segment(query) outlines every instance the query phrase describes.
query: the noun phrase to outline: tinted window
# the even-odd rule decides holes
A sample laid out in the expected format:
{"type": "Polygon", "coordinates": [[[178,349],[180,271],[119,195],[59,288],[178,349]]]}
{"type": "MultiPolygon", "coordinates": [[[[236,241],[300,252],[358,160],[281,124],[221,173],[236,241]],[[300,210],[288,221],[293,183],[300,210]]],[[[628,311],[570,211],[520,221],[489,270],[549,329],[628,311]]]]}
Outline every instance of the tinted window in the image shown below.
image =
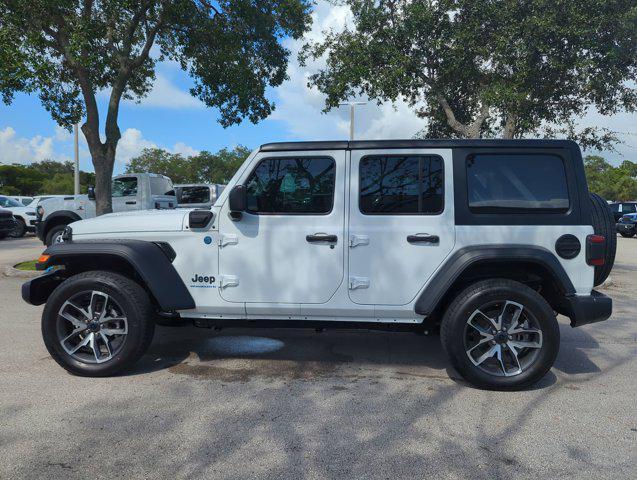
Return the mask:
{"type": "Polygon", "coordinates": [[[15,200],[11,198],[0,196],[0,207],[10,208],[13,207],[22,207],[23,205],[15,200]]]}
{"type": "Polygon", "coordinates": [[[190,186],[188,187],[176,187],[177,200],[179,204],[183,204],[206,203],[210,201],[210,188],[205,186],[190,186]]]}
{"type": "Polygon", "coordinates": [[[113,180],[112,185],[112,196],[116,197],[137,196],[137,179],[134,177],[126,177],[113,180]]]}
{"type": "Polygon", "coordinates": [[[628,204],[623,204],[623,210],[622,208],[623,213],[632,213],[637,212],[637,204],[633,203],[626,203],[628,204]]]}
{"type": "Polygon", "coordinates": [[[169,179],[161,177],[150,177],[151,195],[174,195],[172,183],[169,179]]]}
{"type": "Polygon", "coordinates": [[[335,179],[335,163],[333,159],[321,157],[317,158],[275,158],[262,160],[246,182],[247,200],[248,211],[255,213],[294,213],[323,214],[331,211],[333,202],[335,179]]]}
{"type": "Polygon", "coordinates": [[[361,159],[359,170],[360,194],[360,211],[365,214],[431,214],[440,213],[443,209],[443,162],[441,158],[436,156],[369,156],[361,159]]]}
{"type": "Polygon", "coordinates": [[[609,206],[612,212],[618,212],[620,211],[619,206],[620,208],[620,204],[614,203],[613,204],[609,204],[609,206]]]}
{"type": "Polygon", "coordinates": [[[472,210],[485,211],[533,210],[566,211],[569,206],[568,190],[564,166],[560,157],[549,155],[518,155],[495,154],[491,155],[475,155],[466,161],[469,205],[472,210]]]}

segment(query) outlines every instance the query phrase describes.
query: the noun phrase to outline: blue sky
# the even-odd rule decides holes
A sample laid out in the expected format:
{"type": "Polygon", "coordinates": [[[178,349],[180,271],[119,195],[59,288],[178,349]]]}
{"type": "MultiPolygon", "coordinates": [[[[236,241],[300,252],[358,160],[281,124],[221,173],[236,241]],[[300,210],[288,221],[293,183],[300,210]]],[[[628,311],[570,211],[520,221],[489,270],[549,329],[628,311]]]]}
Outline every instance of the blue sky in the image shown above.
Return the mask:
{"type": "MultiPolygon", "coordinates": [[[[124,102],[120,110],[119,125],[123,136],[119,143],[115,172],[121,172],[128,161],[145,147],[156,146],[187,155],[203,150],[215,151],[240,144],[252,148],[270,141],[346,139],[348,135],[349,110],[342,108],[326,114],[321,113],[324,100],[319,92],[306,86],[307,78],[319,65],[301,68],[295,60],[301,41],[286,40],[286,45],[292,52],[288,74],[290,78],[282,86],[267,92],[278,107],[269,118],[256,125],[247,122],[225,129],[217,123],[218,111],[206,107],[187,93],[192,81],[173,62],[158,65],[157,76],[153,91],[139,103],[124,102]]],[[[57,126],[35,96],[17,95],[12,105],[6,106],[0,102],[0,163],[29,163],[47,158],[69,160],[73,158],[72,135],[57,126]]],[[[410,138],[425,126],[405,103],[377,105],[372,102],[357,109],[356,137],[362,139],[397,138],[410,138]]],[[[625,144],[618,146],[618,153],[601,153],[615,165],[625,158],[637,162],[637,114],[621,114],[605,118],[593,112],[581,120],[581,126],[604,126],[623,133],[622,138],[625,144]]],[[[321,38],[322,32],[329,28],[340,28],[351,19],[347,8],[320,2],[315,10],[313,28],[305,37],[314,40],[321,38]]],[[[82,170],[93,170],[89,154],[81,134],[80,158],[82,170]]],[[[98,97],[102,104],[106,99],[105,94],[98,97]]]]}

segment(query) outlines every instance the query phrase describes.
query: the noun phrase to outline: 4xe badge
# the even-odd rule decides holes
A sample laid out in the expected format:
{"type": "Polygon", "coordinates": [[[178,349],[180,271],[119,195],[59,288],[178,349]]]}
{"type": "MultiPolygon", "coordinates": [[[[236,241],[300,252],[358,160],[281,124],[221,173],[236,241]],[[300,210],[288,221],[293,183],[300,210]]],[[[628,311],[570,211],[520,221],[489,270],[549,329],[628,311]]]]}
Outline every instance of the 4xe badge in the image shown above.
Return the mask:
{"type": "Polygon", "coordinates": [[[190,287],[203,288],[215,288],[214,284],[216,280],[214,276],[208,275],[204,275],[194,274],[191,279],[191,283],[190,287]]]}

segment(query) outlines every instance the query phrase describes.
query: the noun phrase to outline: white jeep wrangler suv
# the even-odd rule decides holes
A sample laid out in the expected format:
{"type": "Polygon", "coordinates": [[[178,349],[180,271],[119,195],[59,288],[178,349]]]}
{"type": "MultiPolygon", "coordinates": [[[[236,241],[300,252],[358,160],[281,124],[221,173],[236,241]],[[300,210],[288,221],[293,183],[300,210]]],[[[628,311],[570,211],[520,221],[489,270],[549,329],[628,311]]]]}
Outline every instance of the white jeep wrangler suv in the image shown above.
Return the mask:
{"type": "Polygon", "coordinates": [[[604,200],[588,192],[580,150],[573,141],[406,140],[402,141],[344,141],[265,144],[250,155],[210,210],[170,210],[113,214],[73,223],[63,233],[63,243],[50,246],[40,259],[40,268],[57,267],[23,285],[22,298],[34,305],[46,303],[42,319],[43,340],[54,359],[70,373],[88,376],[109,376],[131,366],[149,347],[157,318],[192,319],[196,326],[253,326],[431,330],[440,325],[441,340],[452,364],[467,381],[484,388],[505,389],[523,388],[539,380],[552,367],[560,344],[557,312],[570,317],[572,327],[607,319],[611,314],[612,300],[592,289],[611,272],[616,243],[612,216],[604,200]]]}

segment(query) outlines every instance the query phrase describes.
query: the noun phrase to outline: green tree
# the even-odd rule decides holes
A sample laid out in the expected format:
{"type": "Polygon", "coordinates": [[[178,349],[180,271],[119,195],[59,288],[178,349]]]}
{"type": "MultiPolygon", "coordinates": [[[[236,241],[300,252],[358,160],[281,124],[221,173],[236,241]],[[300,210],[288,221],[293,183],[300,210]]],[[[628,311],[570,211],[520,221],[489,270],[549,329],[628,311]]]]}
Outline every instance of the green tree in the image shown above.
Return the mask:
{"type": "Polygon", "coordinates": [[[577,130],[575,121],[593,105],[605,116],[623,110],[634,111],[637,106],[637,95],[633,81],[637,73],[637,4],[633,0],[404,0],[343,0],[352,9],[354,27],[338,32],[326,32],[325,40],[307,44],[300,54],[301,62],[326,57],[326,67],[310,77],[309,83],[327,95],[326,111],[354,95],[364,95],[379,102],[405,99],[421,116],[429,119],[426,136],[450,136],[472,138],[497,136],[515,138],[527,135],[562,135],[577,139],[585,146],[607,146],[616,140],[614,133],[604,128],[577,130]]]}
{"type": "Polygon", "coordinates": [[[125,169],[125,173],[157,173],[170,177],[174,183],[186,183],[194,181],[195,176],[192,171],[189,160],[180,154],[174,154],[159,148],[147,148],[142,151],[140,155],[132,159],[125,169]]]}
{"type": "Polygon", "coordinates": [[[637,200],[637,163],[629,161],[624,161],[619,167],[615,167],[606,161],[603,157],[590,155],[586,157],[584,161],[589,190],[600,195],[605,199],[619,201],[624,201],[637,200]]]}
{"type": "MultiPolygon", "coordinates": [[[[0,165],[0,193],[5,194],[31,196],[41,194],[72,194],[74,190],[74,168],[72,162],[60,162],[48,160],[28,165],[0,165]]],[[[95,173],[80,171],[80,192],[86,193],[89,185],[95,185],[95,173]]]]}
{"type": "Polygon", "coordinates": [[[59,124],[68,128],[85,117],[82,129],[90,151],[96,174],[96,206],[98,215],[111,211],[111,179],[120,132],[118,118],[121,98],[142,99],[154,84],[156,62],[166,59],[175,61],[195,79],[191,93],[208,106],[219,109],[221,125],[227,126],[238,123],[245,117],[255,123],[269,115],[274,105],[265,97],[267,87],[280,85],[285,79],[289,52],[280,42],[285,38],[299,38],[310,25],[310,0],[222,0],[211,2],[204,0],[0,0],[0,92],[5,103],[10,103],[16,92],[37,93],[43,105],[59,124]],[[106,109],[100,113],[96,96],[100,92],[107,92],[106,109]],[[100,135],[100,120],[104,128],[102,141],[100,135]],[[157,55],[150,55],[154,45],[157,55]]]}
{"type": "Polygon", "coordinates": [[[40,192],[43,182],[46,177],[44,173],[38,171],[27,166],[19,165],[0,165],[0,190],[3,194],[20,195],[34,195],[40,192]]]}
{"type": "Polygon", "coordinates": [[[238,146],[231,150],[225,148],[214,154],[206,151],[190,157],[185,157],[179,154],[174,154],[158,148],[144,149],[140,155],[132,159],[125,169],[125,173],[158,173],[168,176],[175,183],[215,183],[226,184],[250,153],[250,150],[242,146],[238,146]]]}

